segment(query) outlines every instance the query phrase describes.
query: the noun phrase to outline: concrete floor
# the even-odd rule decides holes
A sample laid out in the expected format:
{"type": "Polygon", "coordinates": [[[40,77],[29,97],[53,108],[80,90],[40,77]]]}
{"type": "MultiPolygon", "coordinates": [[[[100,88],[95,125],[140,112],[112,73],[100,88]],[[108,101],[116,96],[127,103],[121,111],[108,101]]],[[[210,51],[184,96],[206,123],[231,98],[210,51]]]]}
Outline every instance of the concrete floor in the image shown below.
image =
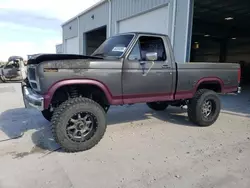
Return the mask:
{"type": "Polygon", "coordinates": [[[226,188],[250,188],[250,182],[250,97],[249,92],[245,91],[239,96],[234,95],[222,96],[223,110],[218,120],[213,126],[204,128],[196,127],[188,121],[185,110],[177,108],[170,108],[164,112],[156,113],[148,108],[143,104],[126,107],[113,107],[108,114],[108,128],[104,137],[98,145],[89,151],[72,154],[65,153],[59,150],[53,151],[59,147],[53,140],[50,130],[50,124],[36,111],[24,109],[21,95],[20,84],[14,84],[0,84],[0,140],[16,137],[23,134],[21,138],[0,142],[0,188],[32,188],[36,187],[47,188],[139,188],[180,188],[209,188],[213,187],[226,188]]]}

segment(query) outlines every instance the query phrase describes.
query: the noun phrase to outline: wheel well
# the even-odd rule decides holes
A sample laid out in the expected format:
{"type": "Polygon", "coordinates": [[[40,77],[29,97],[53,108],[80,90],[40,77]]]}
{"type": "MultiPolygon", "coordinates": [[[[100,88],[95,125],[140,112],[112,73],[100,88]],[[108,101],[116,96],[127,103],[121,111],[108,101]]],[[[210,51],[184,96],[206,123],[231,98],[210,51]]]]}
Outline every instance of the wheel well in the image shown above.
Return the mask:
{"type": "Polygon", "coordinates": [[[218,93],[220,93],[222,90],[221,84],[217,81],[206,81],[208,82],[203,82],[198,86],[197,90],[204,89],[208,89],[214,91],[218,93]]]}
{"type": "Polygon", "coordinates": [[[51,101],[51,104],[53,108],[58,106],[67,100],[71,98],[83,97],[88,98],[93,100],[102,106],[109,105],[109,103],[105,94],[98,86],[85,84],[77,84],[73,85],[69,85],[63,86],[57,89],[54,94],[51,101]]]}

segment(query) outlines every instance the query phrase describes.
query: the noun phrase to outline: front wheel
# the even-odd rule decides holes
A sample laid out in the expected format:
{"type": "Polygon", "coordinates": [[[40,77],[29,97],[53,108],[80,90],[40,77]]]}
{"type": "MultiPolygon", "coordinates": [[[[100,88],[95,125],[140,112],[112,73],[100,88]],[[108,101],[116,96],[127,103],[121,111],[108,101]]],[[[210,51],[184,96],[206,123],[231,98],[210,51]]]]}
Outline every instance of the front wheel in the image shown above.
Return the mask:
{"type": "Polygon", "coordinates": [[[52,118],[52,131],[56,142],[60,144],[63,149],[67,152],[75,152],[84,151],[90,149],[96,145],[103,137],[106,130],[106,114],[103,108],[99,104],[92,100],[85,98],[74,98],[68,100],[60,105],[55,111],[52,118]]]}
{"type": "Polygon", "coordinates": [[[213,91],[205,89],[201,89],[203,90],[198,90],[193,99],[190,100],[188,106],[188,116],[190,120],[191,121],[196,124],[200,126],[209,126],[216,122],[219,116],[221,108],[221,104],[218,94],[213,91]]]}
{"type": "Polygon", "coordinates": [[[149,102],[151,103],[147,103],[148,107],[156,111],[163,111],[168,107],[168,103],[164,102],[149,102]]]}

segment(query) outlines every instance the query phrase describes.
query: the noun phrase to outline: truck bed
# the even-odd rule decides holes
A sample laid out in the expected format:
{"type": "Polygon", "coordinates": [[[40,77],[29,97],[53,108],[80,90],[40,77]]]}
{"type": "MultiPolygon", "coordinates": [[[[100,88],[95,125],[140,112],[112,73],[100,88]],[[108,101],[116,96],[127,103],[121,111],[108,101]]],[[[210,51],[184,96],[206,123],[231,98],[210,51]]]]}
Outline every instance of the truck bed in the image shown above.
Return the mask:
{"type": "Polygon", "coordinates": [[[198,62],[196,63],[190,63],[180,64],[176,63],[176,70],[177,74],[176,75],[177,80],[176,85],[176,99],[181,98],[185,95],[185,98],[190,95],[191,98],[197,89],[200,83],[205,81],[208,84],[216,81],[220,87],[220,92],[225,93],[237,91],[239,83],[239,78],[240,65],[232,63],[210,63],[198,62]]]}

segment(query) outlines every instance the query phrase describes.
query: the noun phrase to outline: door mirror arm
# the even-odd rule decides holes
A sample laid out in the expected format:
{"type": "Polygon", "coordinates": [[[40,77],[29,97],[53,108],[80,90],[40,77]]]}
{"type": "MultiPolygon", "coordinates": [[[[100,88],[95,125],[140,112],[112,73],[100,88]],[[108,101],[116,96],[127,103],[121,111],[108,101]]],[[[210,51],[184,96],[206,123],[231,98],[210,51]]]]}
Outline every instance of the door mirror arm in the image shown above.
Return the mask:
{"type": "Polygon", "coordinates": [[[140,65],[142,66],[143,75],[142,73],[143,76],[147,76],[147,75],[151,70],[153,67],[155,63],[154,61],[151,61],[151,65],[149,69],[145,72],[145,68],[146,62],[144,61],[140,61],[140,65]]]}

